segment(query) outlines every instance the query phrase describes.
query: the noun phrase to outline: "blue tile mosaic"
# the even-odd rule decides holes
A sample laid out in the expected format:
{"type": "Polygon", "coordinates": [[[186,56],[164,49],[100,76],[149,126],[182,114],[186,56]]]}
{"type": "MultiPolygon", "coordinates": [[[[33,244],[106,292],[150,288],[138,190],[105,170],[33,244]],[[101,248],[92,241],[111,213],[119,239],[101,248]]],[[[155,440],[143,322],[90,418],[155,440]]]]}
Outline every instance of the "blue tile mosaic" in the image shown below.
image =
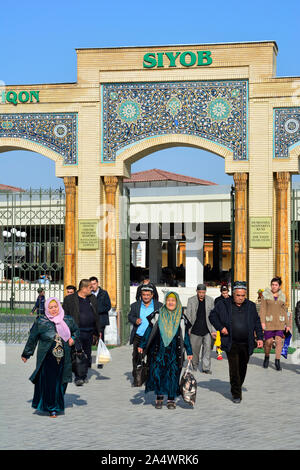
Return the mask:
{"type": "Polygon", "coordinates": [[[294,108],[274,108],[274,141],[273,158],[289,158],[289,151],[290,147],[298,143],[300,144],[300,110],[299,106],[294,108]]]}
{"type": "Polygon", "coordinates": [[[102,126],[102,162],[114,162],[118,153],[137,142],[151,137],[169,134],[185,134],[202,137],[232,150],[234,160],[247,160],[248,156],[247,148],[248,104],[248,82],[244,80],[224,81],[204,81],[149,83],[132,83],[106,84],[102,85],[102,114],[101,118],[102,126]]]}
{"type": "Polygon", "coordinates": [[[21,138],[47,147],[63,156],[64,164],[72,165],[77,163],[77,113],[22,113],[10,114],[0,114],[0,137],[21,138]]]}

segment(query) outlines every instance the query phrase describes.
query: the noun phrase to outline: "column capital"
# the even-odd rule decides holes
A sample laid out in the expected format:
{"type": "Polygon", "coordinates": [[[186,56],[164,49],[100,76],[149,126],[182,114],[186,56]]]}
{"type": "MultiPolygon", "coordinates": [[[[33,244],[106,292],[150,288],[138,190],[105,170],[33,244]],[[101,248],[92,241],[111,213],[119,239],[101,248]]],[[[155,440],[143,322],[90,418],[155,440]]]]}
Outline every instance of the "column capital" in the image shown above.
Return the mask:
{"type": "Polygon", "coordinates": [[[288,172],[277,172],[276,175],[277,188],[280,190],[287,190],[289,186],[290,180],[290,173],[288,172]]]}
{"type": "Polygon", "coordinates": [[[72,176],[68,176],[63,178],[64,182],[65,188],[66,193],[70,192],[75,191],[76,187],[76,177],[72,176]]]}
{"type": "Polygon", "coordinates": [[[248,173],[234,173],[233,176],[236,190],[245,190],[247,189],[248,173]]]}
{"type": "Polygon", "coordinates": [[[115,176],[104,176],[105,191],[107,192],[111,192],[115,193],[116,191],[117,186],[118,182],[118,178],[115,176]]]}

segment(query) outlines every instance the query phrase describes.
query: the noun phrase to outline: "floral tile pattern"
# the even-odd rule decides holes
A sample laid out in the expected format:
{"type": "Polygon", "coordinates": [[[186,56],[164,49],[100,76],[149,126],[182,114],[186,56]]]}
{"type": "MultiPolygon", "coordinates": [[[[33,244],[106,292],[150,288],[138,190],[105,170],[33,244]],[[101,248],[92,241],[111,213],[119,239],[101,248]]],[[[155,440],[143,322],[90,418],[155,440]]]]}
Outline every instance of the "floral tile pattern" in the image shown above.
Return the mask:
{"type": "Polygon", "coordinates": [[[169,134],[185,134],[197,136],[210,140],[230,149],[233,153],[234,160],[247,160],[247,134],[248,118],[247,114],[248,98],[248,82],[244,80],[220,81],[166,82],[160,83],[130,83],[108,84],[102,85],[102,161],[110,162],[115,161],[118,153],[128,146],[147,138],[169,134]]]}
{"type": "Polygon", "coordinates": [[[289,158],[289,151],[290,147],[298,143],[300,144],[300,108],[274,108],[274,149],[273,158],[289,158]]]}
{"type": "Polygon", "coordinates": [[[5,137],[20,138],[40,144],[53,150],[62,156],[65,164],[72,165],[77,163],[77,113],[14,113],[10,114],[0,114],[0,138],[5,137]]]}

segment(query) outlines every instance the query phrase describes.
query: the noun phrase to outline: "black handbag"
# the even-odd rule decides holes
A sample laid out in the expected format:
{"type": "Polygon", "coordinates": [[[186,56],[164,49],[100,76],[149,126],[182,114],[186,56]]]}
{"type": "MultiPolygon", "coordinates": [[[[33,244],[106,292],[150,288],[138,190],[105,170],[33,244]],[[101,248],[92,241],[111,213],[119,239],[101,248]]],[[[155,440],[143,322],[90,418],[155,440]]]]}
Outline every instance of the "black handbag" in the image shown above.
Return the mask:
{"type": "Polygon", "coordinates": [[[76,349],[73,345],[71,352],[72,367],[72,371],[75,375],[77,378],[86,377],[88,370],[89,365],[87,356],[83,350],[84,349],[76,349]]]}
{"type": "Polygon", "coordinates": [[[135,382],[137,386],[142,386],[146,381],[148,377],[149,373],[149,367],[147,363],[145,361],[142,355],[140,353],[139,357],[139,361],[137,365],[136,371],[135,382]]]}

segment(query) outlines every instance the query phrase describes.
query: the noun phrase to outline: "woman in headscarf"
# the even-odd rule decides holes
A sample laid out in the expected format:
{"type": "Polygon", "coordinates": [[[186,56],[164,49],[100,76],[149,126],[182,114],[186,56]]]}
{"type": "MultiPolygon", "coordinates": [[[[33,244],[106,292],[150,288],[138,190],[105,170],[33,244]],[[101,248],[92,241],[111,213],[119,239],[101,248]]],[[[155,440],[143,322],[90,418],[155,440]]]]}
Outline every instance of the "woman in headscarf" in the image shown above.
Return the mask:
{"type": "Polygon", "coordinates": [[[161,410],[165,394],[168,397],[167,406],[170,409],[176,409],[175,397],[180,395],[180,375],[184,360],[184,349],[187,351],[187,360],[192,360],[192,349],[188,333],[188,322],[182,313],[182,306],[178,295],[174,292],[169,292],[166,296],[164,305],[160,308],[159,312],[155,312],[148,317],[149,325],[141,341],[138,351],[142,354],[147,354],[149,367],[149,374],[146,383],[145,393],[153,390],[157,395],[155,407],[161,410]]]}
{"type": "Polygon", "coordinates": [[[58,299],[56,298],[49,298],[45,303],[45,316],[41,316],[36,319],[30,331],[28,339],[21,357],[24,363],[33,355],[38,344],[36,369],[29,379],[35,384],[32,407],[40,411],[48,412],[51,417],[55,418],[59,412],[64,412],[64,395],[67,387],[67,383],[72,381],[71,347],[79,336],[79,330],[72,317],[64,315],[64,311],[58,299]]]}

